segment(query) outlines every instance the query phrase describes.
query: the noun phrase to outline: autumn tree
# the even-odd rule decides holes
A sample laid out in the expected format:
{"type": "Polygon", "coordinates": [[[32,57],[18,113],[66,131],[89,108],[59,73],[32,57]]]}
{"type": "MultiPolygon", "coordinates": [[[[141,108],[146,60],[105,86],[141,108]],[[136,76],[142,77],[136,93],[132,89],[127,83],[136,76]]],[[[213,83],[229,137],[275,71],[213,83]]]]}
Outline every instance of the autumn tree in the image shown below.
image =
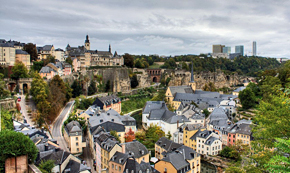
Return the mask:
{"type": "Polygon", "coordinates": [[[143,144],[149,149],[150,149],[154,148],[155,144],[160,138],[165,136],[165,134],[162,130],[160,126],[154,125],[151,124],[145,132],[146,133],[139,133],[135,135],[137,140],[143,144]]]}
{"type": "Polygon", "coordinates": [[[30,91],[34,101],[35,101],[37,108],[39,112],[42,116],[39,117],[38,121],[38,125],[41,126],[45,119],[48,117],[51,105],[49,101],[48,102],[49,89],[47,83],[43,80],[39,74],[36,74],[33,79],[31,84],[31,88],[30,91]]]}
{"type": "Polygon", "coordinates": [[[37,60],[38,59],[38,55],[36,45],[32,43],[27,43],[29,44],[25,44],[23,48],[23,50],[27,52],[30,56],[30,61],[32,62],[37,60]]]}
{"type": "Polygon", "coordinates": [[[135,135],[134,131],[132,131],[131,127],[127,133],[125,133],[125,142],[130,142],[134,140],[135,139],[135,135]]]}

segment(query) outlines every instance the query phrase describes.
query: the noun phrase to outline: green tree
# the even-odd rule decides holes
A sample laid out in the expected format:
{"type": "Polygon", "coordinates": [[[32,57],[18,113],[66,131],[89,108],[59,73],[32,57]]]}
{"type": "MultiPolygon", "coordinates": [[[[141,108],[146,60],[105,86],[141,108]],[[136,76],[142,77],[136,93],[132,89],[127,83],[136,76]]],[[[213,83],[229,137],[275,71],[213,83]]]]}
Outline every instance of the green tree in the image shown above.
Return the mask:
{"type": "Polygon", "coordinates": [[[80,82],[78,80],[74,80],[74,81],[71,87],[72,91],[72,97],[75,98],[79,96],[83,93],[82,90],[82,88],[80,82]]]}
{"type": "Polygon", "coordinates": [[[16,62],[14,66],[12,68],[12,73],[10,77],[15,80],[19,80],[21,78],[26,78],[30,77],[28,75],[28,71],[25,65],[21,62],[16,62]]]}
{"type": "Polygon", "coordinates": [[[31,70],[39,72],[40,71],[43,66],[44,68],[44,62],[42,61],[34,61],[32,66],[31,69],[31,70]]]}
{"type": "Polygon", "coordinates": [[[135,67],[138,68],[144,68],[145,67],[143,63],[143,62],[138,59],[137,59],[135,63],[135,67]]]}
{"type": "Polygon", "coordinates": [[[137,76],[135,73],[132,77],[131,79],[130,77],[131,87],[132,88],[136,88],[139,84],[137,77],[137,76]]]}
{"type": "Polygon", "coordinates": [[[38,150],[32,140],[27,136],[26,136],[22,133],[13,131],[5,130],[0,132],[0,149],[1,153],[0,158],[0,172],[5,172],[5,160],[8,158],[15,157],[23,155],[28,155],[28,161],[29,163],[33,163],[37,156],[38,150]]]}
{"type": "Polygon", "coordinates": [[[150,149],[154,148],[155,144],[160,138],[165,136],[165,134],[162,130],[160,126],[154,125],[150,125],[146,131],[145,132],[145,133],[140,132],[135,134],[136,139],[143,144],[149,149],[150,149]]]}
{"type": "Polygon", "coordinates": [[[208,109],[204,109],[203,112],[204,113],[206,118],[210,115],[210,111],[209,113],[208,109]]]}
{"type": "Polygon", "coordinates": [[[255,105],[255,98],[256,100],[254,92],[249,88],[248,88],[244,89],[245,90],[239,92],[239,98],[244,109],[248,109],[254,107],[255,105]]]}
{"type": "Polygon", "coordinates": [[[41,161],[40,165],[38,166],[40,170],[44,173],[52,173],[52,169],[53,169],[55,165],[54,164],[55,161],[53,160],[48,160],[46,161],[41,161]]]}
{"type": "Polygon", "coordinates": [[[5,87],[5,81],[3,80],[4,76],[1,72],[0,74],[0,98],[5,98],[9,96],[10,95],[10,91],[6,90],[5,87]]]}
{"type": "Polygon", "coordinates": [[[46,59],[43,59],[44,65],[45,66],[50,63],[55,63],[56,61],[55,60],[55,56],[49,55],[48,55],[46,59]]]}
{"type": "Polygon", "coordinates": [[[1,109],[1,130],[14,130],[13,122],[12,118],[12,114],[7,110],[3,109],[1,109]]]}
{"type": "Polygon", "coordinates": [[[186,62],[182,62],[182,69],[187,70],[185,71],[189,71],[189,68],[186,62]]]}
{"type": "Polygon", "coordinates": [[[285,153],[290,153],[290,140],[288,139],[289,140],[278,138],[277,137],[275,144],[275,148],[277,148],[278,152],[279,153],[272,157],[266,166],[268,171],[273,172],[279,172],[277,173],[284,172],[290,172],[290,158],[285,156],[285,153]]]}
{"type": "Polygon", "coordinates": [[[127,54],[123,55],[124,61],[124,65],[126,65],[128,67],[133,68],[134,66],[134,59],[131,55],[126,53],[127,54]]]}
{"type": "Polygon", "coordinates": [[[121,143],[120,137],[118,135],[116,131],[110,131],[110,135],[114,136],[116,140],[120,143],[121,143]]]}
{"type": "Polygon", "coordinates": [[[172,136],[169,130],[167,134],[166,133],[166,138],[170,140],[172,136]]]}
{"type": "Polygon", "coordinates": [[[37,60],[38,59],[38,55],[36,45],[32,43],[27,43],[29,44],[25,44],[23,48],[23,50],[27,52],[30,56],[30,61],[33,62],[37,60]]]}
{"type": "Polygon", "coordinates": [[[88,95],[92,95],[96,93],[97,91],[96,82],[93,80],[91,80],[90,85],[88,89],[88,95]]]}
{"type": "Polygon", "coordinates": [[[258,108],[258,111],[255,117],[255,122],[257,125],[253,127],[253,135],[255,139],[254,143],[270,148],[274,147],[274,143],[273,142],[276,138],[289,139],[290,135],[290,121],[289,114],[290,102],[289,95],[287,95],[287,88],[285,92],[286,93],[282,93],[278,96],[274,95],[265,101],[261,101],[258,108]]]}
{"type": "Polygon", "coordinates": [[[72,62],[73,64],[73,62],[71,57],[67,57],[65,61],[66,62],[69,64],[73,66],[72,62]]]}

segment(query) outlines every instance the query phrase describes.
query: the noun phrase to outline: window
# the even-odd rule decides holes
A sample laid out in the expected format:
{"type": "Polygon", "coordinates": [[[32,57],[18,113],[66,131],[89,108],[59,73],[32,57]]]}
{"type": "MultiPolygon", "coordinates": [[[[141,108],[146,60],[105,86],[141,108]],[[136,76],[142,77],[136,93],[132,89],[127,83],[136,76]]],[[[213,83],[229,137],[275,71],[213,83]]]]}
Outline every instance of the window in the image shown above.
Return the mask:
{"type": "Polygon", "coordinates": [[[77,148],[77,151],[79,151],[79,148],[77,148]]]}
{"type": "Polygon", "coordinates": [[[78,137],[76,137],[76,140],[78,140],[78,137]]]}
{"type": "Polygon", "coordinates": [[[167,172],[167,168],[164,168],[164,172],[166,173],[167,172]]]}
{"type": "Polygon", "coordinates": [[[112,168],[114,169],[114,164],[112,164],[112,168]]]}
{"type": "Polygon", "coordinates": [[[76,142],[76,146],[78,146],[78,142],[76,142]]]}
{"type": "Polygon", "coordinates": [[[207,147],[207,150],[209,150],[209,147],[207,147]]]}
{"type": "Polygon", "coordinates": [[[119,171],[121,171],[121,166],[119,166],[119,171]]]}

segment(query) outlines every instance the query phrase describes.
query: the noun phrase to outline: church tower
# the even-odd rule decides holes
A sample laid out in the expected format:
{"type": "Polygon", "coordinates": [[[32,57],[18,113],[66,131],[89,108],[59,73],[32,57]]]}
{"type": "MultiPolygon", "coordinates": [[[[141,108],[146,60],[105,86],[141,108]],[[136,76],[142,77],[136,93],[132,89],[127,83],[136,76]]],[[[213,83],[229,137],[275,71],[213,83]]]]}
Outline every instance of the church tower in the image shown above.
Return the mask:
{"type": "Polygon", "coordinates": [[[189,83],[189,84],[191,87],[194,93],[196,90],[196,84],[194,80],[193,69],[193,63],[192,61],[191,74],[191,79],[189,83]]]}
{"type": "Polygon", "coordinates": [[[85,45],[85,49],[88,50],[90,50],[90,44],[89,37],[90,36],[86,35],[85,45]]]}

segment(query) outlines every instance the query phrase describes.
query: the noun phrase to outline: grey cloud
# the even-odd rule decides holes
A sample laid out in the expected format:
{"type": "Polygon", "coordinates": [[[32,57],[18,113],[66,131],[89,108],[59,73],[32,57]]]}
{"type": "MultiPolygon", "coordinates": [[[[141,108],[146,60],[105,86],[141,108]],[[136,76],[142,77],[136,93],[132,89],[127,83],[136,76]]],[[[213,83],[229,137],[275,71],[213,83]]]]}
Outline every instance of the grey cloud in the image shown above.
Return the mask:
{"type": "Polygon", "coordinates": [[[227,0],[223,1],[213,0],[196,0],[192,1],[184,0],[147,0],[149,1],[137,0],[133,1],[127,0],[88,0],[84,1],[70,0],[59,1],[55,0],[48,1],[30,0],[24,1],[18,0],[2,2],[0,8],[0,38],[18,40],[24,42],[33,42],[39,45],[49,44],[53,44],[57,47],[64,48],[69,43],[75,46],[83,44],[85,35],[90,34],[92,49],[106,50],[110,43],[119,53],[150,54],[158,53],[162,55],[189,54],[195,54],[211,52],[211,48],[212,44],[224,44],[232,47],[233,52],[234,46],[244,44],[246,52],[251,52],[251,44],[253,40],[257,40],[258,50],[259,54],[265,56],[281,57],[284,56],[289,57],[289,39],[290,15],[289,10],[286,8],[290,6],[290,1],[283,0],[279,1],[271,0],[247,0],[243,1],[237,0],[227,0]]]}

